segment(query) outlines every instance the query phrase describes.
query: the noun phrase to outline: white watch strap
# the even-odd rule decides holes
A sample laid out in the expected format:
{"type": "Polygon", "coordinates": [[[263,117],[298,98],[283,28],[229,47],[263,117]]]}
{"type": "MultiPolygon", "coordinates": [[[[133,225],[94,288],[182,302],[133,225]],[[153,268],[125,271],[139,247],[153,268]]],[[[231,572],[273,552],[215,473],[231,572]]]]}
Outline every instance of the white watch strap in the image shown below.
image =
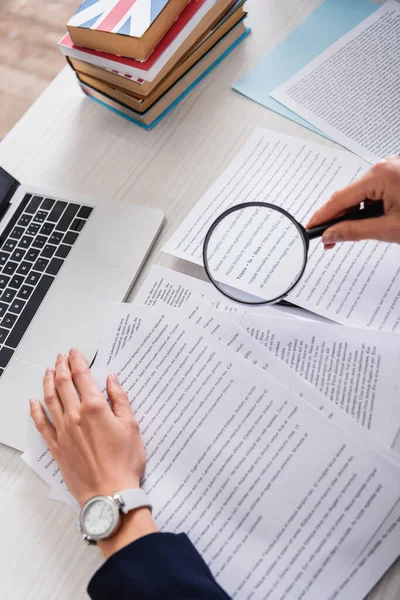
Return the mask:
{"type": "Polygon", "coordinates": [[[152,511],[152,506],[147,496],[143,490],[139,488],[135,488],[122,491],[116,492],[114,496],[115,499],[120,502],[120,508],[123,513],[126,514],[132,510],[143,507],[147,507],[152,511]]]}

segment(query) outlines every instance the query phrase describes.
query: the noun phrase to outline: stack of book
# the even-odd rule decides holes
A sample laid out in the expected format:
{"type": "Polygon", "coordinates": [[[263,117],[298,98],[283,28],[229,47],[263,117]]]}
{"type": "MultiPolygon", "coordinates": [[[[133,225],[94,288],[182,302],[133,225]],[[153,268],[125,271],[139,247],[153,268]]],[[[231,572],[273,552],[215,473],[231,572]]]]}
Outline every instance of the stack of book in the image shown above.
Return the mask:
{"type": "Polygon", "coordinates": [[[245,0],[85,0],[67,24],[68,32],[58,44],[77,76],[80,85],[85,94],[149,130],[163,117],[214,67],[237,45],[248,35],[249,31],[244,24],[246,13],[244,9],[245,0]]]}

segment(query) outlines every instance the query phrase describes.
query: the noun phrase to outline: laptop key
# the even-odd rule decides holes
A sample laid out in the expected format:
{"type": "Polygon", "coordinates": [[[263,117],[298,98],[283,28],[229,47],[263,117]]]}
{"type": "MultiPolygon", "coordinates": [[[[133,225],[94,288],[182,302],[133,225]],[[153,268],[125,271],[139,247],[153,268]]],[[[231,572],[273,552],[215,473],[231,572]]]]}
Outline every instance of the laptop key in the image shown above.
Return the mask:
{"type": "Polygon", "coordinates": [[[55,202],[55,200],[49,198],[45,198],[40,207],[43,210],[47,210],[47,211],[51,210],[55,202]]]}
{"type": "Polygon", "coordinates": [[[62,244],[67,244],[72,246],[75,242],[79,235],[78,233],[70,231],[68,231],[65,235],[62,241],[64,243],[62,244]]]}
{"type": "Polygon", "coordinates": [[[4,343],[6,339],[10,333],[10,331],[4,328],[1,328],[0,326],[0,343],[4,343]]]}
{"type": "Polygon", "coordinates": [[[1,302],[11,303],[14,299],[17,292],[17,290],[8,288],[1,294],[0,299],[1,302]]]}
{"type": "Polygon", "coordinates": [[[44,271],[49,263],[49,260],[43,258],[39,258],[36,262],[33,267],[33,269],[40,272],[44,271]]]}
{"type": "Polygon", "coordinates": [[[43,249],[41,253],[41,257],[48,258],[52,258],[53,255],[57,248],[54,246],[47,244],[43,249]]]}
{"type": "Polygon", "coordinates": [[[11,280],[9,284],[10,287],[12,288],[19,289],[24,281],[24,277],[20,275],[14,275],[11,280]]]}
{"type": "Polygon", "coordinates": [[[49,221],[54,223],[58,222],[67,205],[67,202],[61,201],[57,201],[55,205],[49,215],[47,219],[49,221]]]}
{"type": "Polygon", "coordinates": [[[17,297],[24,300],[28,300],[34,290],[34,288],[30,286],[24,285],[23,285],[18,292],[18,296],[17,297]]]}
{"type": "Polygon", "coordinates": [[[25,212],[20,218],[17,225],[25,227],[28,226],[32,219],[32,215],[26,214],[25,212]]]}
{"type": "Polygon", "coordinates": [[[22,228],[17,226],[17,227],[14,228],[10,234],[10,237],[16,239],[20,239],[25,232],[26,231],[22,228]]]}
{"type": "Polygon", "coordinates": [[[43,198],[38,196],[34,196],[25,210],[25,213],[32,214],[34,214],[39,207],[43,199],[43,198]]]}
{"type": "Polygon", "coordinates": [[[0,274],[0,289],[4,289],[6,287],[10,280],[10,277],[2,274],[0,274]]]}
{"type": "Polygon", "coordinates": [[[39,249],[35,249],[31,247],[26,253],[25,258],[26,261],[34,262],[37,258],[39,255],[40,251],[39,249]]]}
{"type": "Polygon", "coordinates": [[[40,234],[42,235],[49,236],[52,232],[54,228],[55,225],[52,223],[47,222],[43,224],[40,230],[40,234]]]}
{"type": "Polygon", "coordinates": [[[26,252],[20,248],[17,248],[12,254],[10,260],[17,261],[15,262],[20,262],[23,258],[26,252]]]}
{"type": "Polygon", "coordinates": [[[8,305],[0,302],[0,317],[4,316],[7,311],[9,307],[8,305]]]}
{"type": "Polygon", "coordinates": [[[14,352],[15,351],[10,348],[4,347],[0,349],[0,367],[5,368],[10,360],[14,352]]]}
{"type": "Polygon", "coordinates": [[[15,271],[18,266],[18,263],[13,262],[9,261],[4,267],[3,269],[3,273],[9,275],[13,275],[15,271]]]}
{"type": "MultiPolygon", "coordinates": [[[[43,275],[30,299],[26,304],[19,317],[7,340],[7,345],[12,348],[16,348],[21,340],[31,321],[35,315],[47,293],[54,280],[54,277],[43,275]]],[[[0,367],[1,365],[1,358],[0,360],[0,367]]]]}
{"type": "Polygon", "coordinates": [[[59,231],[66,231],[69,229],[70,225],[79,209],[79,206],[74,204],[70,204],[65,211],[61,219],[58,224],[57,224],[55,229],[59,231]]]}
{"type": "Polygon", "coordinates": [[[58,258],[53,258],[50,263],[47,269],[46,268],[46,273],[50,274],[51,275],[57,275],[64,261],[58,258]]]}
{"type": "Polygon", "coordinates": [[[35,286],[39,280],[41,276],[41,273],[35,271],[31,271],[27,277],[26,276],[25,283],[26,283],[30,285],[35,286]]]}
{"type": "Polygon", "coordinates": [[[65,259],[68,255],[72,248],[69,246],[63,244],[59,246],[55,255],[57,257],[65,259]]]}
{"type": "Polygon", "coordinates": [[[43,248],[47,241],[47,238],[39,235],[40,236],[37,236],[32,245],[33,248],[43,248]]]}
{"type": "Polygon", "coordinates": [[[93,207],[83,206],[82,206],[79,211],[77,215],[78,218],[86,219],[89,217],[93,210],[93,207]]]}
{"type": "Polygon", "coordinates": [[[27,228],[26,233],[29,235],[35,236],[38,232],[40,228],[40,224],[38,223],[31,223],[31,225],[27,228]]]}
{"type": "Polygon", "coordinates": [[[26,249],[29,248],[32,243],[34,238],[27,236],[23,236],[18,245],[18,246],[26,249]]]}
{"type": "Polygon", "coordinates": [[[71,230],[79,232],[82,231],[86,221],[85,221],[81,219],[75,219],[70,227],[71,230]]]}
{"type": "Polygon", "coordinates": [[[21,275],[27,275],[32,267],[33,266],[31,262],[29,262],[23,261],[20,265],[17,270],[17,273],[21,275]]]}
{"type": "MultiPolygon", "coordinates": [[[[13,313],[18,314],[22,311],[26,303],[26,302],[22,300],[17,298],[18,299],[15,299],[9,307],[9,311],[13,313]]],[[[6,306],[8,305],[3,305],[6,306]]]]}
{"type": "Polygon", "coordinates": [[[16,246],[17,245],[17,241],[12,239],[7,239],[7,240],[3,246],[2,245],[2,250],[8,252],[12,252],[16,246]]]}
{"type": "Polygon", "coordinates": [[[34,217],[33,222],[39,223],[43,223],[44,222],[48,215],[48,213],[44,211],[38,211],[34,217]]]}
{"type": "Polygon", "coordinates": [[[0,266],[4,265],[10,257],[10,255],[4,252],[0,252],[0,266]]]}
{"type": "Polygon", "coordinates": [[[1,327],[8,329],[11,329],[14,325],[17,319],[17,315],[11,313],[7,313],[7,314],[1,321],[1,327]]]}
{"type": "Polygon", "coordinates": [[[59,245],[63,237],[63,233],[62,232],[54,231],[50,238],[48,240],[50,244],[59,245]]]}

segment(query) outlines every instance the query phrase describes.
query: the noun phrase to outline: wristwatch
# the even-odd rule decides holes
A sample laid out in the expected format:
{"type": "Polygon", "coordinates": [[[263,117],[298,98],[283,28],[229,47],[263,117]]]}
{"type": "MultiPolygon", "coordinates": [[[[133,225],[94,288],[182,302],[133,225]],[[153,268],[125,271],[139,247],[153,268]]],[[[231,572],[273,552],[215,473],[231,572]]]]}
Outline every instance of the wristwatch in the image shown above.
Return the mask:
{"type": "Polygon", "coordinates": [[[152,511],[152,506],[143,490],[139,488],[117,492],[112,496],[104,496],[100,495],[90,498],[81,509],[78,524],[78,528],[83,535],[83,539],[90,544],[96,544],[98,541],[107,539],[113,536],[118,530],[121,524],[121,512],[125,514],[138,508],[147,507],[152,511]]]}

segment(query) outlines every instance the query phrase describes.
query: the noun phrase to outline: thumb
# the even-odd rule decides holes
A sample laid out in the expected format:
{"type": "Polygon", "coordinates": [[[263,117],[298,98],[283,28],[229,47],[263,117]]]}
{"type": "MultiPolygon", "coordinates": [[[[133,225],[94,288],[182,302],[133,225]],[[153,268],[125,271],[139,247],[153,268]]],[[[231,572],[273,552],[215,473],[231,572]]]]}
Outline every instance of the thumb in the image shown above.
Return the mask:
{"type": "Polygon", "coordinates": [[[351,241],[358,241],[370,239],[387,242],[396,242],[399,238],[400,221],[392,217],[386,216],[375,218],[362,220],[346,221],[337,224],[329,228],[323,234],[322,239],[324,246],[329,246],[338,242],[351,241]]]}
{"type": "Polygon", "coordinates": [[[123,419],[128,417],[132,417],[132,413],[127,395],[124,391],[119,382],[118,378],[116,374],[111,374],[107,379],[106,385],[107,389],[107,394],[111,404],[112,409],[116,417],[123,419]]]}

